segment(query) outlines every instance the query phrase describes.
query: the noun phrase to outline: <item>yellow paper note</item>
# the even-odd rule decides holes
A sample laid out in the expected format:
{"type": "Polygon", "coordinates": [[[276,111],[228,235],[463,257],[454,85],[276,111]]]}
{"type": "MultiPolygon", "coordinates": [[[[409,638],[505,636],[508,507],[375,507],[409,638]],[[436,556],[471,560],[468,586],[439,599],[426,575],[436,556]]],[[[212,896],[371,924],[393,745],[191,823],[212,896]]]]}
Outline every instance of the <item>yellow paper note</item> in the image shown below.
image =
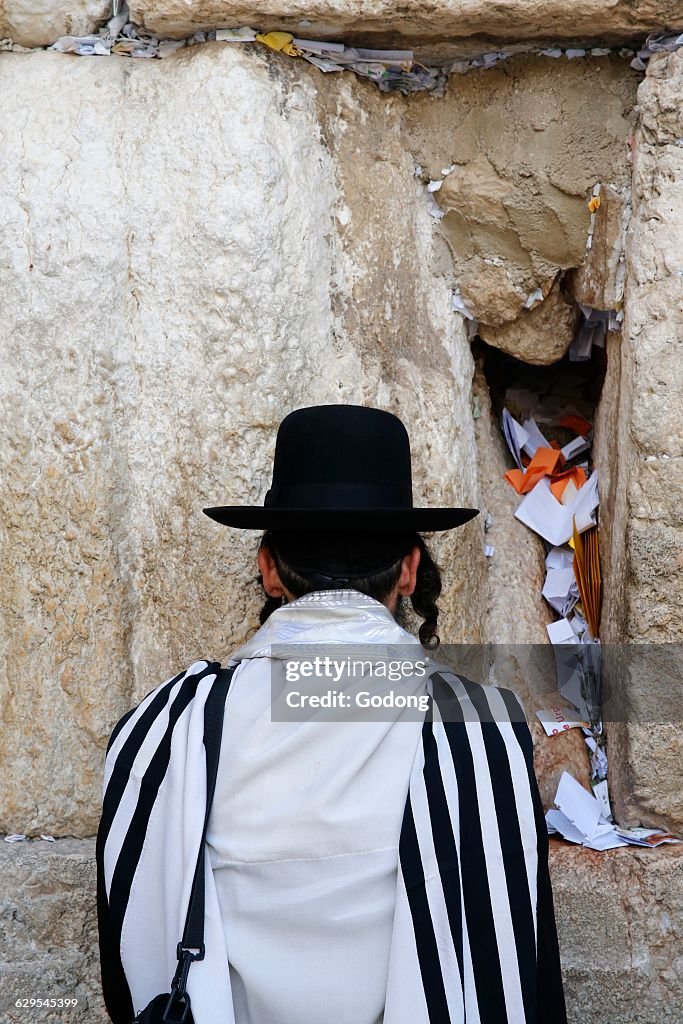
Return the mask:
{"type": "Polygon", "coordinates": [[[598,543],[598,529],[596,525],[581,533],[577,531],[575,522],[573,519],[573,535],[571,543],[574,550],[573,568],[581,600],[584,615],[593,638],[598,640],[599,634],[602,593],[598,543]]]}
{"type": "Polygon", "coordinates": [[[289,33],[277,31],[273,31],[265,34],[257,34],[255,39],[277,52],[283,52],[291,56],[300,56],[300,51],[293,43],[293,35],[289,33]]]}

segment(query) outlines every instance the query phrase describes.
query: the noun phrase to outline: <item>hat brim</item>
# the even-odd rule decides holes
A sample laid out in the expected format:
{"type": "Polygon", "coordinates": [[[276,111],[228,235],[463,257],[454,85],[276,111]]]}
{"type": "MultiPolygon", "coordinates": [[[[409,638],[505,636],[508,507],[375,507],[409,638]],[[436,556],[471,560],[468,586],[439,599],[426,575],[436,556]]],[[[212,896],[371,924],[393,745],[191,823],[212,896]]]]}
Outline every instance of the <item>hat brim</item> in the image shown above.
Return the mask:
{"type": "Polygon", "coordinates": [[[360,509],[326,508],[322,509],[300,508],[276,508],[260,506],[220,506],[204,508],[203,513],[218,523],[240,529],[275,530],[293,532],[309,531],[322,532],[350,530],[373,532],[433,532],[449,530],[463,525],[479,514],[480,509],[466,508],[382,508],[360,509]]]}

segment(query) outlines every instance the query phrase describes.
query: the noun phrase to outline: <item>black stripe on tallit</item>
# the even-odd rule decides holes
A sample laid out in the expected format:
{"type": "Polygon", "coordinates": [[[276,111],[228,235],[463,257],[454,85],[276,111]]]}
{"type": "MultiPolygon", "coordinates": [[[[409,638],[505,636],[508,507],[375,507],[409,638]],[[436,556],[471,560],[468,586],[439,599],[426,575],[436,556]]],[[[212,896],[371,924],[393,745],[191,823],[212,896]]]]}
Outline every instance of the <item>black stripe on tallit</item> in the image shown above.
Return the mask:
{"type": "MultiPolygon", "coordinates": [[[[103,800],[103,807],[100,828],[105,843],[128,781],[132,766],[147,735],[154,721],[167,705],[173,687],[185,676],[187,672],[181,672],[163,685],[141,715],[131,730],[116,758],[103,800]]],[[[117,723],[113,732],[118,734],[125,721],[138,708],[134,708],[117,723]]],[[[109,750],[116,736],[112,735],[107,750],[109,750]]]]}
{"type": "Polygon", "coordinates": [[[219,666],[215,663],[209,665],[197,674],[189,676],[184,680],[170,707],[167,727],[141,779],[138,801],[130,822],[113,874],[110,889],[110,907],[114,925],[120,933],[132,883],[139,861],[152,809],[169,764],[173,731],[177,721],[195,696],[198,684],[206,675],[218,673],[219,666]]]}
{"type": "Polygon", "coordinates": [[[104,865],[104,838],[100,827],[96,841],[96,897],[101,985],[105,1004],[113,1024],[130,1024],[134,1017],[132,998],[121,961],[119,940],[113,928],[106,891],[104,865]]]}
{"type": "Polygon", "coordinates": [[[459,969],[459,978],[445,979],[446,988],[456,985],[462,989],[464,997],[463,923],[462,918],[462,892],[459,859],[439,759],[438,747],[431,723],[425,723],[423,734],[425,765],[424,774],[434,847],[444,894],[450,929],[459,969]]]}
{"type": "Polygon", "coordinates": [[[134,714],[138,707],[134,707],[127,711],[123,716],[116,724],[110,736],[106,749],[106,754],[108,754],[121,730],[129,718],[134,714]]]}
{"type": "Polygon", "coordinates": [[[432,675],[434,697],[441,715],[451,751],[458,785],[460,840],[460,863],[466,922],[481,1024],[507,1024],[508,1019],[484,848],[483,834],[478,803],[474,763],[461,705],[456,693],[437,672],[432,675]]]}
{"type": "MultiPolygon", "coordinates": [[[[533,742],[527,723],[518,721],[513,723],[513,729],[524,755],[534,808],[537,837],[538,868],[537,873],[537,1009],[533,1024],[567,1024],[567,1018],[554,906],[548,861],[549,845],[545,817],[533,764],[533,742]]],[[[513,691],[501,689],[501,694],[511,715],[514,709],[519,719],[519,705],[513,691]]]]}
{"type": "MultiPolygon", "coordinates": [[[[130,992],[121,961],[121,934],[132,883],[140,856],[148,822],[170,759],[172,735],[176,722],[196,693],[199,683],[205,676],[216,673],[220,667],[217,663],[208,664],[196,675],[185,676],[170,708],[168,725],[155,753],[142,776],[137,805],[130,821],[120,854],[115,867],[108,901],[104,885],[103,853],[104,849],[103,827],[98,837],[99,858],[97,862],[98,882],[98,911],[100,954],[100,964],[104,1002],[115,1024],[129,1024],[133,1014],[126,1016],[130,1008],[130,992]]],[[[118,757],[115,767],[124,775],[127,758],[121,763],[118,757]]],[[[163,689],[168,692],[168,683],[163,689]]]]}
{"type": "MultiPolygon", "coordinates": [[[[106,1008],[113,1024],[130,1024],[134,1015],[132,998],[121,960],[120,951],[120,928],[115,928],[107,895],[104,862],[104,850],[111,826],[127,782],[131,766],[154,720],[167,704],[171,689],[186,673],[182,672],[162,686],[131,731],[116,760],[103,802],[103,813],[100,819],[96,841],[96,897],[101,985],[106,1008]]],[[[126,721],[136,711],[137,706],[125,714],[115,726],[107,746],[107,754],[126,721]]]]}
{"type": "Polygon", "coordinates": [[[482,721],[482,733],[491,779],[506,880],[511,917],[516,947],[525,1018],[531,1024],[536,1020],[536,941],[534,925],[534,910],[532,904],[511,768],[506,746],[486,697],[484,688],[459,674],[460,680],[482,721]]]}
{"type": "Polygon", "coordinates": [[[418,958],[430,1024],[450,1024],[450,1018],[439,958],[437,944],[426,891],[424,874],[410,796],[408,793],[403,819],[399,844],[399,857],[412,919],[418,958]]]}

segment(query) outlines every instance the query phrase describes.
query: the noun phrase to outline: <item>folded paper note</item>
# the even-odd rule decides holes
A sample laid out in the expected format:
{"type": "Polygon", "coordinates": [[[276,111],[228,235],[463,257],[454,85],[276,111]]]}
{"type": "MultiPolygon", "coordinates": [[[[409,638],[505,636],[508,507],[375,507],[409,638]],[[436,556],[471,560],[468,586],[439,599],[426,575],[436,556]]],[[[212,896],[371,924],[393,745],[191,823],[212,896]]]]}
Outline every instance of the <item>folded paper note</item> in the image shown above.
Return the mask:
{"type": "Polygon", "coordinates": [[[569,568],[548,569],[542,591],[542,595],[548,602],[561,616],[566,617],[575,605],[579,597],[579,593],[573,569],[569,568]]]}
{"type": "Polygon", "coordinates": [[[529,434],[512,416],[507,409],[503,409],[502,418],[502,428],[504,436],[517,467],[521,471],[523,467],[521,456],[521,450],[527,442],[529,438],[529,434]]]}
{"type": "Polygon", "coordinates": [[[580,466],[577,466],[551,474],[551,491],[556,499],[563,504],[567,504],[567,499],[565,496],[565,490],[571,482],[574,486],[571,492],[572,496],[587,480],[587,476],[584,470],[580,466]]]}
{"type": "Polygon", "coordinates": [[[573,551],[568,547],[558,546],[551,548],[546,557],[545,564],[547,569],[552,569],[571,568],[573,561],[573,551]]]}
{"type": "Polygon", "coordinates": [[[589,449],[592,445],[592,435],[585,437],[580,435],[562,447],[561,451],[564,459],[568,461],[584,451],[589,449]]]}
{"type": "Polygon", "coordinates": [[[573,501],[567,505],[560,503],[552,493],[548,477],[543,477],[523,499],[515,511],[514,516],[535,531],[553,545],[557,546],[567,543],[573,534],[573,520],[579,533],[595,525],[595,519],[593,514],[599,503],[598,492],[598,476],[595,470],[585,483],[579,489],[573,501]]]}
{"type": "Polygon", "coordinates": [[[588,723],[580,720],[574,709],[563,707],[554,707],[554,708],[538,710],[535,713],[544,728],[546,735],[551,736],[567,731],[572,728],[581,727],[588,728],[588,723]]]}
{"type": "Polygon", "coordinates": [[[534,418],[529,418],[523,422],[522,426],[528,435],[528,439],[522,447],[532,458],[536,450],[539,447],[547,448],[551,447],[549,442],[538,427],[534,418]]]}
{"type": "Polygon", "coordinates": [[[559,424],[561,426],[574,431],[577,435],[587,436],[592,430],[592,424],[583,417],[576,414],[567,414],[560,419],[559,424]]]}
{"type": "Polygon", "coordinates": [[[553,645],[572,644],[578,644],[580,641],[571,624],[567,618],[562,618],[547,625],[546,628],[550,641],[553,645]]]}
{"type": "Polygon", "coordinates": [[[618,835],[613,825],[602,816],[600,802],[582,786],[567,772],[563,772],[556,793],[555,802],[560,811],[559,815],[549,811],[545,818],[555,829],[572,842],[579,842],[583,845],[596,850],[605,850],[625,845],[627,841],[618,835]]]}
{"type": "Polygon", "coordinates": [[[653,848],[665,843],[680,843],[682,840],[672,834],[660,829],[637,828],[627,829],[617,828],[616,831],[619,836],[624,839],[630,844],[653,848]]]}
{"type": "Polygon", "coordinates": [[[574,556],[573,569],[577,583],[584,615],[593,638],[597,639],[599,635],[601,600],[601,577],[598,544],[598,531],[596,526],[580,534],[574,523],[573,538],[574,556]]]}

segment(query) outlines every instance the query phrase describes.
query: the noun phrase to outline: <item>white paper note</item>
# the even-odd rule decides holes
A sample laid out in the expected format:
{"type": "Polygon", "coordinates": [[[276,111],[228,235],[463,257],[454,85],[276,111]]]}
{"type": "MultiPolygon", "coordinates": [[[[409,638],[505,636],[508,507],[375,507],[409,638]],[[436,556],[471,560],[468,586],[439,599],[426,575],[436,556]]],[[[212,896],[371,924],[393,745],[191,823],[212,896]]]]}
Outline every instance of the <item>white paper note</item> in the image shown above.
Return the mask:
{"type": "Polygon", "coordinates": [[[521,457],[521,450],[529,440],[529,434],[512,416],[505,407],[502,414],[502,427],[504,435],[510,451],[518,468],[523,469],[521,457]]]}
{"type": "Polygon", "coordinates": [[[562,775],[559,783],[555,799],[556,805],[562,812],[583,835],[588,838],[594,837],[600,830],[601,811],[598,801],[579,784],[566,770],[562,775]]]}
{"type": "Polygon", "coordinates": [[[558,832],[566,839],[575,843],[582,844],[584,839],[583,833],[573,825],[565,815],[560,810],[551,809],[546,814],[546,821],[558,832]]]}
{"type": "Polygon", "coordinates": [[[241,42],[255,41],[257,32],[249,27],[244,26],[238,28],[216,29],[216,41],[241,42]]]}
{"type": "Polygon", "coordinates": [[[535,713],[548,736],[556,735],[576,727],[588,727],[588,723],[584,721],[580,720],[575,710],[564,707],[557,707],[553,708],[537,710],[535,713]]]}
{"type": "Polygon", "coordinates": [[[577,644],[580,642],[570,623],[566,618],[562,618],[547,625],[546,628],[551,644],[557,645],[564,644],[577,644]]]}
{"type": "Polygon", "coordinates": [[[522,427],[528,433],[528,440],[523,444],[523,449],[529,456],[533,456],[539,447],[550,448],[550,444],[541,431],[533,417],[523,421],[522,427]]]}
{"type": "Polygon", "coordinates": [[[558,546],[567,543],[572,536],[572,517],[576,518],[577,531],[582,532],[595,524],[593,513],[599,502],[597,472],[594,471],[578,492],[574,500],[568,505],[562,505],[551,492],[549,479],[544,477],[526,494],[514,513],[516,517],[552,544],[558,546]]]}
{"type": "Polygon", "coordinates": [[[600,851],[628,845],[626,841],[617,834],[612,827],[609,831],[596,835],[589,839],[585,839],[583,845],[591,849],[600,851]]]}
{"type": "Polygon", "coordinates": [[[546,569],[557,569],[572,568],[574,555],[572,548],[563,546],[554,546],[548,553],[545,560],[546,569]]]}
{"type": "Polygon", "coordinates": [[[566,617],[578,600],[579,596],[578,588],[572,568],[562,568],[552,569],[547,570],[546,578],[542,590],[542,594],[551,606],[561,615],[566,617]]]}
{"type": "Polygon", "coordinates": [[[587,437],[578,436],[561,448],[562,454],[566,460],[570,460],[578,454],[589,449],[592,445],[592,437],[587,437]]]}

